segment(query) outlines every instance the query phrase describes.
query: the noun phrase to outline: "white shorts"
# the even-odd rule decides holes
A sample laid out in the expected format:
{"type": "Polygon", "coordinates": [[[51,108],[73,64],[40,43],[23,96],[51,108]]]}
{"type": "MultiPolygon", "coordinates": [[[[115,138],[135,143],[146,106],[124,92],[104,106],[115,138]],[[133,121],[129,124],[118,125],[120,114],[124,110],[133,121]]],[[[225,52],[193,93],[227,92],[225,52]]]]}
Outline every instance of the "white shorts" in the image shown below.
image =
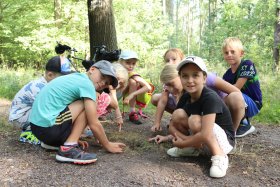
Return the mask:
{"type": "Polygon", "coordinates": [[[220,126],[215,123],[214,125],[213,132],[220,147],[226,155],[227,154],[233,149],[233,148],[231,144],[229,142],[227,136],[225,132],[220,126]]]}
{"type": "MultiPolygon", "coordinates": [[[[219,145],[222,150],[223,150],[224,154],[228,154],[233,148],[233,147],[229,142],[227,136],[225,132],[220,126],[215,123],[214,122],[213,132],[219,145]]],[[[202,150],[205,154],[210,155],[211,155],[211,153],[208,148],[207,146],[203,146],[202,150]]]]}

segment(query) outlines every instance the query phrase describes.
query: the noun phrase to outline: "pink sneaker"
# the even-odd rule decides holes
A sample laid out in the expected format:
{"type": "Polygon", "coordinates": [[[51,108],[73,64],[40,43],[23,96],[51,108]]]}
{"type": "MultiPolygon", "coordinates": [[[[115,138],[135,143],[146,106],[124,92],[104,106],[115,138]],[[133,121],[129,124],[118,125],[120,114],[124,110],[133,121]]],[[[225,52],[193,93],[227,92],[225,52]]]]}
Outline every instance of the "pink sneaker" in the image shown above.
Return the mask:
{"type": "Polygon", "coordinates": [[[142,123],[139,119],[139,117],[137,113],[135,112],[131,112],[129,115],[129,121],[130,121],[135,124],[138,125],[142,124],[142,123]]]}

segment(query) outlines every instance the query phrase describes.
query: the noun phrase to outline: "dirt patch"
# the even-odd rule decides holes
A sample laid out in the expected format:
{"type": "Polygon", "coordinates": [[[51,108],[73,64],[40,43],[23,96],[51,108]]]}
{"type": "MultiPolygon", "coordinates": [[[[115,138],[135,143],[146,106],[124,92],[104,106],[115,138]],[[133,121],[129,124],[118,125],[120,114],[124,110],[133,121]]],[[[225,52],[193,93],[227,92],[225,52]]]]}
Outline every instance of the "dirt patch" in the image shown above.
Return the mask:
{"type": "MultiPolygon", "coordinates": [[[[101,147],[93,143],[94,139],[88,139],[90,146],[89,152],[96,152],[98,156],[98,161],[93,164],[85,166],[79,166],[71,164],[59,163],[55,161],[55,152],[47,152],[39,146],[20,143],[18,139],[20,133],[18,129],[12,128],[7,124],[7,113],[10,102],[5,100],[6,104],[0,101],[1,118],[0,125],[0,171],[1,169],[0,182],[1,186],[113,186],[279,186],[280,182],[280,125],[268,126],[264,126],[260,124],[255,124],[257,130],[254,134],[237,140],[238,144],[236,153],[229,156],[230,164],[226,177],[219,179],[209,178],[210,158],[201,156],[192,158],[170,158],[165,151],[173,145],[166,143],[158,145],[154,143],[150,143],[146,140],[154,135],[149,131],[152,124],[152,117],[145,120],[143,125],[136,126],[126,121],[122,132],[117,132],[117,127],[113,125],[111,120],[103,123],[109,139],[121,141],[127,144],[127,148],[124,154],[109,154],[101,147]]],[[[168,122],[168,115],[164,120],[164,127],[168,122]]],[[[166,129],[162,133],[166,133],[166,129]]]]}

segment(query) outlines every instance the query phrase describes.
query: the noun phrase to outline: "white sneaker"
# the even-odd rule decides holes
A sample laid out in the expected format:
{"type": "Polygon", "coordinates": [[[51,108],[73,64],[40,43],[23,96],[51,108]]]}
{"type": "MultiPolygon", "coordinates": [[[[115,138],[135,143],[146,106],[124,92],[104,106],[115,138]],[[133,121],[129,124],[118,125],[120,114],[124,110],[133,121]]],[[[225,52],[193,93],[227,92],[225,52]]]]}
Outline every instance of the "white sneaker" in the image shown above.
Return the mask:
{"type": "Polygon", "coordinates": [[[191,156],[195,157],[193,156],[199,156],[200,152],[199,154],[199,150],[192,147],[187,147],[182,149],[175,147],[171,148],[167,151],[167,154],[171,156],[172,157],[178,157],[191,156]]]}
{"type": "Polygon", "coordinates": [[[226,172],[228,168],[228,157],[227,155],[223,156],[219,155],[216,155],[211,157],[212,165],[210,169],[210,176],[216,178],[220,178],[225,176],[226,174],[226,172]]]}
{"type": "Polygon", "coordinates": [[[59,150],[59,147],[57,147],[45,144],[46,143],[41,142],[41,147],[48,150],[59,150]]]}

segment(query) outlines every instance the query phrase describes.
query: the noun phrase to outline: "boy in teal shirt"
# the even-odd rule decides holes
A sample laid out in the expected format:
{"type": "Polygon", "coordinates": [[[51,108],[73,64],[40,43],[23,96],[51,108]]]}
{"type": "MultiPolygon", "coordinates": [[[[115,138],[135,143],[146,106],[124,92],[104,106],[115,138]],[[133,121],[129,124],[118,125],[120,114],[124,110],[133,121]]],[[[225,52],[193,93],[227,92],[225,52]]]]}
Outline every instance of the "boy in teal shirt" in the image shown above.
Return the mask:
{"type": "Polygon", "coordinates": [[[51,146],[60,146],[55,159],[62,162],[71,162],[77,164],[86,164],[96,162],[96,154],[84,152],[77,144],[81,145],[83,148],[88,146],[88,142],[79,141],[80,136],[87,125],[88,125],[102,146],[108,151],[114,153],[121,153],[126,144],[120,143],[115,143],[108,140],[103,128],[98,119],[96,107],[96,91],[100,91],[112,85],[113,87],[117,87],[118,83],[116,76],[115,71],[110,62],[103,60],[96,63],[85,73],[74,73],[55,79],[42,90],[37,97],[33,105],[29,120],[31,123],[31,130],[41,142],[51,146]]]}

